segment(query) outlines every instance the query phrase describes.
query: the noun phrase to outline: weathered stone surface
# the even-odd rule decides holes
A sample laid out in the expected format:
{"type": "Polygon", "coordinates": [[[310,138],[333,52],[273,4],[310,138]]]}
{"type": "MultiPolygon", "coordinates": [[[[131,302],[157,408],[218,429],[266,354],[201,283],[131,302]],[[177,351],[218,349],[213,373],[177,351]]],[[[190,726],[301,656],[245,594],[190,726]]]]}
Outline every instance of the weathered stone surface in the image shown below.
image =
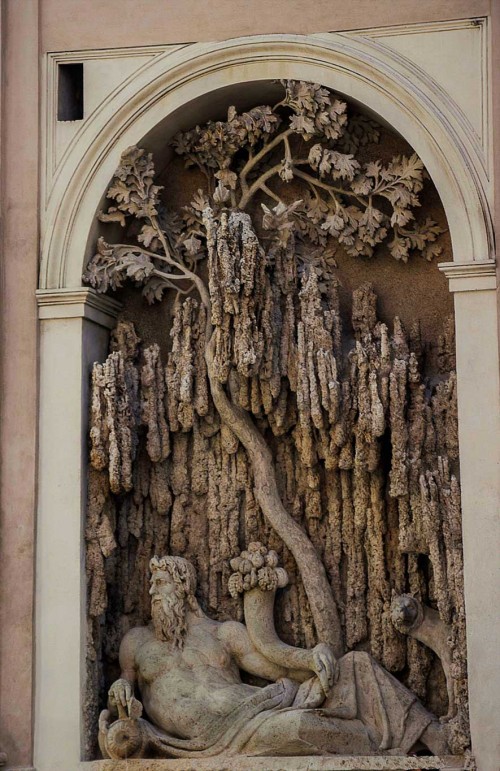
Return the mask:
{"type": "Polygon", "coordinates": [[[463,758],[454,756],[409,758],[405,757],[368,758],[338,757],[323,758],[314,756],[305,757],[261,758],[239,756],[230,758],[200,759],[193,763],[188,760],[156,760],[96,761],[79,764],[81,771],[170,771],[251,771],[402,771],[436,769],[462,771],[465,767],[463,758]]]}
{"type": "Polygon", "coordinates": [[[274,629],[274,600],[277,587],[287,584],[287,572],[277,566],[277,554],[254,542],[247,550],[230,562],[235,571],[228,583],[233,594],[243,593],[246,626],[237,622],[214,622],[203,613],[195,597],[196,571],[183,557],[154,557],[151,561],[152,626],[132,628],[125,636],[120,647],[121,677],[109,689],[108,709],[102,712],[99,722],[99,743],[103,756],[113,759],[152,757],[206,758],[225,754],[306,756],[315,750],[317,754],[379,755],[410,752],[419,741],[435,752],[448,750],[443,726],[419,704],[414,696],[365,652],[353,651],[336,660],[330,645],[321,642],[312,649],[295,648],[282,642],[274,629]],[[241,681],[240,670],[271,682],[265,686],[252,686],[241,681]],[[133,694],[138,686],[142,703],[133,694]]]}

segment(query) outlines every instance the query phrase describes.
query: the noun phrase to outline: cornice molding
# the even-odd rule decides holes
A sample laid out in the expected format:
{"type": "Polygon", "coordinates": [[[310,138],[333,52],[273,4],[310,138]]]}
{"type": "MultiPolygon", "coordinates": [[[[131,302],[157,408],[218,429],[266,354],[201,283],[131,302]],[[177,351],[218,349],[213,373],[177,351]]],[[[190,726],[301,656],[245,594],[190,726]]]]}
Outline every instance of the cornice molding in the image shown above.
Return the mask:
{"type": "Polygon", "coordinates": [[[448,31],[453,30],[474,28],[485,24],[487,20],[486,17],[480,16],[463,19],[459,19],[419,22],[406,25],[383,26],[344,31],[339,34],[346,36],[357,36],[362,35],[371,38],[418,34],[422,33],[448,31]]]}
{"type": "Polygon", "coordinates": [[[450,292],[464,292],[471,291],[492,290],[496,289],[497,284],[496,273],[496,260],[487,260],[485,261],[455,262],[440,263],[437,268],[449,279],[449,288],[450,292]]]}
{"type": "Polygon", "coordinates": [[[122,306],[119,302],[105,295],[99,294],[93,289],[80,287],[80,288],[68,288],[56,290],[47,289],[37,290],[36,295],[38,310],[38,316],[40,320],[80,318],[84,318],[106,328],[110,329],[115,326],[116,318],[122,306]]]}

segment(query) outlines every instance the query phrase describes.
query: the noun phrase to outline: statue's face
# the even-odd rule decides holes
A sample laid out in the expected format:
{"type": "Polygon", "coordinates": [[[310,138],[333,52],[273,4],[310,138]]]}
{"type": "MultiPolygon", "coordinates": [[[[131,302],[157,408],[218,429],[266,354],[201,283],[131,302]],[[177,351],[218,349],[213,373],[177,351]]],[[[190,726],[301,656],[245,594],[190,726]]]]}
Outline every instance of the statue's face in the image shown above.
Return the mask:
{"type": "Polygon", "coordinates": [[[157,570],[153,572],[150,582],[150,589],[149,591],[153,607],[156,602],[162,602],[168,605],[171,598],[175,593],[175,584],[170,574],[166,571],[161,571],[157,570]]]}
{"type": "Polygon", "coordinates": [[[152,603],[151,612],[153,624],[157,638],[167,642],[171,642],[178,647],[182,647],[183,639],[186,627],[186,605],[182,590],[180,591],[169,572],[155,569],[152,574],[149,591],[152,603]]]}

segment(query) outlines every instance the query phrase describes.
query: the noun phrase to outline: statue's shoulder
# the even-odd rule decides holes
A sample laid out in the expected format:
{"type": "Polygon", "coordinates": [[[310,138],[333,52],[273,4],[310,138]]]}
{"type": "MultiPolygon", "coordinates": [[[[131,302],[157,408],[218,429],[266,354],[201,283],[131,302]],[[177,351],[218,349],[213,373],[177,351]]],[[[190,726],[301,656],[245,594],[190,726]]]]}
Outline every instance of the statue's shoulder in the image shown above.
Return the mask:
{"type": "Polygon", "coordinates": [[[134,657],[140,647],[154,638],[153,630],[147,626],[142,626],[140,627],[134,627],[127,632],[122,639],[120,646],[120,657],[124,656],[128,658],[130,657],[134,657]]]}
{"type": "Polygon", "coordinates": [[[217,633],[219,640],[230,645],[230,647],[234,647],[235,643],[240,648],[241,643],[247,641],[248,635],[245,625],[237,621],[231,620],[226,621],[218,624],[217,633]]]}

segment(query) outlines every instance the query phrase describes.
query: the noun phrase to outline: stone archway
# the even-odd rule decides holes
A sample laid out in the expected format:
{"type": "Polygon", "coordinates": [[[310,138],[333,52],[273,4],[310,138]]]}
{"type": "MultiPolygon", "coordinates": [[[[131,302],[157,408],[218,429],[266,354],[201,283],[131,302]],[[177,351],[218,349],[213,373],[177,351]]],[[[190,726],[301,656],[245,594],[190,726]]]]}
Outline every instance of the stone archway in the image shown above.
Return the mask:
{"type": "Polygon", "coordinates": [[[284,77],[318,81],[360,102],[397,130],[419,152],[440,194],[450,226],[455,262],[443,266],[455,298],[466,593],[473,748],[487,770],[494,739],[484,728],[488,714],[495,714],[498,698],[489,674],[497,652],[498,624],[487,623],[488,609],[499,605],[499,590],[492,577],[499,482],[497,476],[499,403],[497,318],[491,229],[481,173],[472,145],[432,84],[418,78],[373,42],[336,37],[277,36],[245,38],[218,44],[188,46],[167,57],[157,56],[102,105],[69,149],[53,189],[46,217],[38,297],[41,323],[39,498],[37,554],[37,655],[35,760],[39,770],[76,768],[80,752],[80,708],[84,665],[85,612],[82,539],[88,371],[91,363],[104,355],[108,331],[117,312],[117,303],[81,287],[81,275],[96,210],[122,150],[140,140],[162,122],[174,133],[180,109],[194,109],[202,95],[239,84],[284,77]]]}

